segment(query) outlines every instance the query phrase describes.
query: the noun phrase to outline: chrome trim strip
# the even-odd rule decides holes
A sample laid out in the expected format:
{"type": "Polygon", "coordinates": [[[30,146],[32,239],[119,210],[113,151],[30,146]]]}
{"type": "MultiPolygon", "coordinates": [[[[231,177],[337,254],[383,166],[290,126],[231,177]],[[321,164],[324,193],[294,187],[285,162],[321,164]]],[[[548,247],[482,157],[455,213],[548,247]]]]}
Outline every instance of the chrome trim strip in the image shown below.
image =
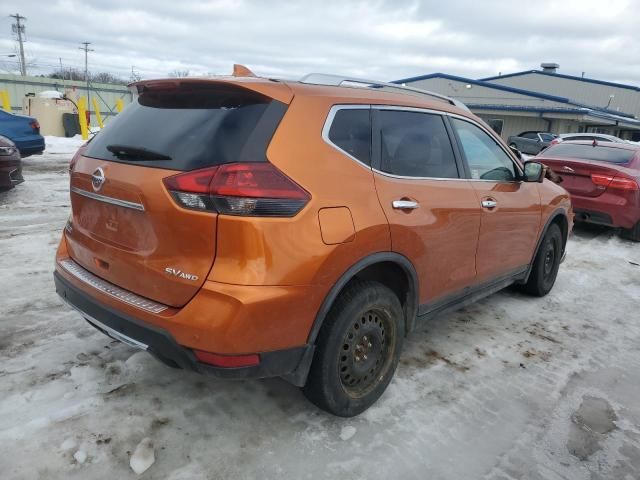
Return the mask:
{"type": "Polygon", "coordinates": [[[126,201],[84,190],[72,186],[71,191],[82,196],[106,203],[136,210],[141,211],[145,211],[144,205],[138,203],[126,201]]]}
{"type": "Polygon", "coordinates": [[[87,284],[99,291],[123,302],[150,313],[158,314],[168,309],[168,306],[162,304],[145,298],[116,286],[100,278],[86,270],[71,259],[64,259],[59,262],[60,266],[74,277],[87,284]]]}
{"type": "MultiPolygon", "coordinates": [[[[463,181],[505,183],[523,183],[519,180],[511,181],[502,181],[481,179],[465,178],[418,177],[396,175],[381,171],[372,167],[359,160],[332,142],[329,138],[329,132],[337,112],[343,109],[364,109],[387,110],[393,110],[432,114],[457,118],[461,120],[466,121],[476,126],[493,138],[492,134],[484,127],[474,120],[464,116],[442,111],[435,110],[416,107],[409,107],[389,105],[353,104],[338,104],[332,106],[324,123],[321,136],[325,143],[356,162],[361,166],[378,174],[392,178],[411,180],[463,181]]],[[[496,143],[505,153],[511,159],[515,169],[522,175],[522,171],[510,152],[506,151],[497,141],[496,143]]]]}

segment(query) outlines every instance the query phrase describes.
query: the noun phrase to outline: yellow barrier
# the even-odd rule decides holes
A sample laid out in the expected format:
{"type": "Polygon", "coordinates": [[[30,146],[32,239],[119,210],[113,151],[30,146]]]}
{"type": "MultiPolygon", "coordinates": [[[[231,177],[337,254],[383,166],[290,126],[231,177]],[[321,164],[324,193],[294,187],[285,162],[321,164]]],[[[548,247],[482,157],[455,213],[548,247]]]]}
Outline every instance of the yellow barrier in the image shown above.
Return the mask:
{"type": "Polygon", "coordinates": [[[97,100],[94,95],[93,99],[92,97],[92,102],[96,116],[97,121],[100,128],[104,128],[104,125],[102,119],[98,101],[97,100]]]}
{"type": "Polygon", "coordinates": [[[115,107],[118,112],[120,112],[122,111],[124,106],[123,104],[123,100],[121,99],[117,99],[116,102],[115,107]]]}
{"type": "Polygon", "coordinates": [[[82,138],[86,141],[88,138],[88,128],[86,112],[87,112],[87,98],[83,96],[78,99],[78,108],[79,120],[82,138]]]}
{"type": "Polygon", "coordinates": [[[11,113],[11,105],[9,95],[7,90],[4,90],[0,91],[0,96],[2,103],[2,108],[6,111],[11,113]]]}

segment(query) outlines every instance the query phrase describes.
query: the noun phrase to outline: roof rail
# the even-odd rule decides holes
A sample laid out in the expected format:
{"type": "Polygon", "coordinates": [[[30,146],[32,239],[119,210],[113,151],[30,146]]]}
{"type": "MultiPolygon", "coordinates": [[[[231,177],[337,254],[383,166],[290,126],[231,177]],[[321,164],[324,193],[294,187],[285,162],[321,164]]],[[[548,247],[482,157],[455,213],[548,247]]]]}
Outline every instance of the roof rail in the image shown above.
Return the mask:
{"type": "Polygon", "coordinates": [[[316,73],[311,73],[300,79],[300,83],[319,85],[337,86],[363,88],[388,88],[398,90],[402,93],[412,93],[439,99],[470,112],[465,104],[448,96],[425,90],[394,83],[384,82],[376,80],[372,80],[328,74],[316,73]]]}

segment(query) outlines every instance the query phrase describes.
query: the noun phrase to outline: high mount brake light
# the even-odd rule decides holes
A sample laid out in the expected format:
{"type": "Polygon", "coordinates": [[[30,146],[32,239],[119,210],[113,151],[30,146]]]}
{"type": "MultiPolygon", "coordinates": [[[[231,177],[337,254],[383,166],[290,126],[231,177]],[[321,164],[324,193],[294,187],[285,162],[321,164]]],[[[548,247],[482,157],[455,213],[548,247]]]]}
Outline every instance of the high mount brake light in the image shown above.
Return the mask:
{"type": "Polygon", "coordinates": [[[225,215],[249,216],[291,217],[297,214],[310,200],[310,194],[271,164],[262,163],[234,163],[187,172],[165,178],[164,183],[176,202],[184,208],[207,211],[214,211],[225,215]]]}
{"type": "Polygon", "coordinates": [[[640,190],[640,187],[636,181],[631,178],[610,175],[602,174],[592,174],[591,177],[592,182],[596,185],[604,188],[608,188],[626,190],[640,190]]]}

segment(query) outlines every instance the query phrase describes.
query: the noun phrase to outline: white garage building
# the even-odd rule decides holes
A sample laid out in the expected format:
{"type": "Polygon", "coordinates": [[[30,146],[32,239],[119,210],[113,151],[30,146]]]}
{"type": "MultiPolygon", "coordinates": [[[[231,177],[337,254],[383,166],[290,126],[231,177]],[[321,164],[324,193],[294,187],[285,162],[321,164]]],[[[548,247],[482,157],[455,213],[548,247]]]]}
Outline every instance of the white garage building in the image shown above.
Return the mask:
{"type": "Polygon", "coordinates": [[[443,94],[460,100],[505,138],[529,130],[546,131],[554,133],[596,132],[611,134],[627,139],[640,141],[640,88],[638,87],[567,75],[557,73],[558,64],[542,64],[543,70],[532,70],[477,80],[441,73],[436,73],[398,80],[394,82],[443,94]]]}

